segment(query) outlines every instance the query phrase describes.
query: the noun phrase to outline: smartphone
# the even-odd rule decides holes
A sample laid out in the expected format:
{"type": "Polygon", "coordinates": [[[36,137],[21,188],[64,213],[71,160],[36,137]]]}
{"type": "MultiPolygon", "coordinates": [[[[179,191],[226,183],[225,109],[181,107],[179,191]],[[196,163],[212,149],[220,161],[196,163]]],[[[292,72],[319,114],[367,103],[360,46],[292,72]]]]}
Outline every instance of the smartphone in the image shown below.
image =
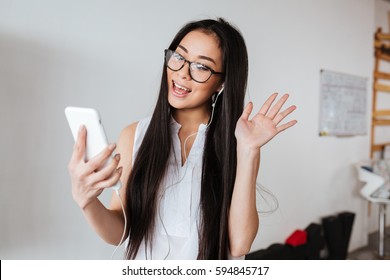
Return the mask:
{"type": "MultiPolygon", "coordinates": [[[[86,151],[84,157],[87,162],[89,160],[101,152],[108,146],[108,142],[106,134],[99,114],[97,110],[92,108],[74,107],[69,106],[65,108],[65,114],[73,136],[75,142],[77,140],[78,132],[81,125],[84,125],[87,131],[86,147],[86,151]]],[[[112,159],[112,156],[104,163],[103,167],[107,165],[112,159]]],[[[120,189],[120,181],[113,188],[120,189]]]]}

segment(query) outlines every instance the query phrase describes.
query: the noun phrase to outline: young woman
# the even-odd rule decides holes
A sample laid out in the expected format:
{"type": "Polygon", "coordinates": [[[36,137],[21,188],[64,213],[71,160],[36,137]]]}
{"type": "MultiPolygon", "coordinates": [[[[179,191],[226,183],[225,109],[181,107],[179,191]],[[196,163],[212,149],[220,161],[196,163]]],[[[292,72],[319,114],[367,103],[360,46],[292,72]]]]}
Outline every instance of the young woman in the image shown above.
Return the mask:
{"type": "Polygon", "coordinates": [[[117,245],[120,241],[124,230],[128,239],[126,255],[127,259],[224,259],[243,256],[248,253],[258,230],[258,214],[256,208],[256,182],[260,161],[260,149],[278,133],[294,125],[296,120],[281,124],[282,120],[295,110],[295,106],[281,110],[289,95],[284,95],[276,102],[277,94],[271,95],[254,117],[250,118],[253,106],[251,102],[244,107],[244,98],[247,84],[248,62],[246,46],[241,34],[223,19],[192,22],[182,28],[164,53],[165,59],[159,96],[153,115],[123,129],[117,147],[113,144],[97,156],[86,163],[83,159],[86,136],[85,128],[81,127],[68,168],[72,179],[72,192],[75,200],[96,232],[108,243],[117,245]],[[120,193],[124,200],[128,225],[125,229],[121,202],[115,194],[108,209],[97,199],[103,189],[113,185],[119,180],[123,183],[120,193]],[[116,149],[117,154],[110,165],[100,170],[100,166],[116,149]]]}

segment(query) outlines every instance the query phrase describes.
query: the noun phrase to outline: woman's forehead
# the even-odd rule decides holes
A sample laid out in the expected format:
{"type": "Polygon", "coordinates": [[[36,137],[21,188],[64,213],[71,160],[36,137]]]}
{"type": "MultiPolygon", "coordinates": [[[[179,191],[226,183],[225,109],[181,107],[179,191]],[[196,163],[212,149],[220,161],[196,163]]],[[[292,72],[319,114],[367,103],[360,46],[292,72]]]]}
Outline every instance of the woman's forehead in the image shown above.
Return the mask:
{"type": "Polygon", "coordinates": [[[190,32],[183,38],[179,44],[179,48],[192,57],[199,57],[204,56],[212,58],[217,64],[222,62],[222,52],[219,41],[215,34],[211,33],[207,33],[203,31],[199,30],[195,30],[190,32]]]}

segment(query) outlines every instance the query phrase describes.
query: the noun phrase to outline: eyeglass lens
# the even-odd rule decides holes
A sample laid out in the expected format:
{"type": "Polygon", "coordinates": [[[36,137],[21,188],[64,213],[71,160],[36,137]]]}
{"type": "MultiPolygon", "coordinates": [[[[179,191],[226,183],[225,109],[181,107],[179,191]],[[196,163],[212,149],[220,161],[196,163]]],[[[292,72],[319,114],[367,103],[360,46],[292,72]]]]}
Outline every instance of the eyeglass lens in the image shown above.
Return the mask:
{"type": "Polygon", "coordinates": [[[205,82],[211,77],[212,73],[212,71],[204,65],[199,63],[187,61],[184,57],[177,53],[171,50],[166,50],[165,55],[165,62],[167,67],[174,71],[178,71],[179,70],[183,67],[186,62],[188,62],[190,66],[189,68],[189,72],[192,79],[198,82],[205,82]]]}

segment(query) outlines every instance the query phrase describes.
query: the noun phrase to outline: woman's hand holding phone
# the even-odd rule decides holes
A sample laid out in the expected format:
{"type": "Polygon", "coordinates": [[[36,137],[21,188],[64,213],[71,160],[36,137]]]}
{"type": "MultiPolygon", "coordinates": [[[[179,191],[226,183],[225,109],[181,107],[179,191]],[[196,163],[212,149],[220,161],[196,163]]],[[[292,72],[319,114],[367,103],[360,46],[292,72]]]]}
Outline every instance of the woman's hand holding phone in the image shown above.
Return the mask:
{"type": "Polygon", "coordinates": [[[109,163],[105,165],[105,163],[111,156],[116,146],[115,144],[110,144],[99,153],[88,160],[85,160],[86,141],[88,136],[85,126],[81,126],[78,132],[78,136],[74,145],[73,152],[68,167],[71,178],[72,188],[72,194],[75,201],[76,201],[80,208],[84,209],[100,195],[105,188],[109,188],[115,185],[119,181],[122,171],[122,167],[118,168],[118,164],[121,156],[117,153],[109,163]]]}

